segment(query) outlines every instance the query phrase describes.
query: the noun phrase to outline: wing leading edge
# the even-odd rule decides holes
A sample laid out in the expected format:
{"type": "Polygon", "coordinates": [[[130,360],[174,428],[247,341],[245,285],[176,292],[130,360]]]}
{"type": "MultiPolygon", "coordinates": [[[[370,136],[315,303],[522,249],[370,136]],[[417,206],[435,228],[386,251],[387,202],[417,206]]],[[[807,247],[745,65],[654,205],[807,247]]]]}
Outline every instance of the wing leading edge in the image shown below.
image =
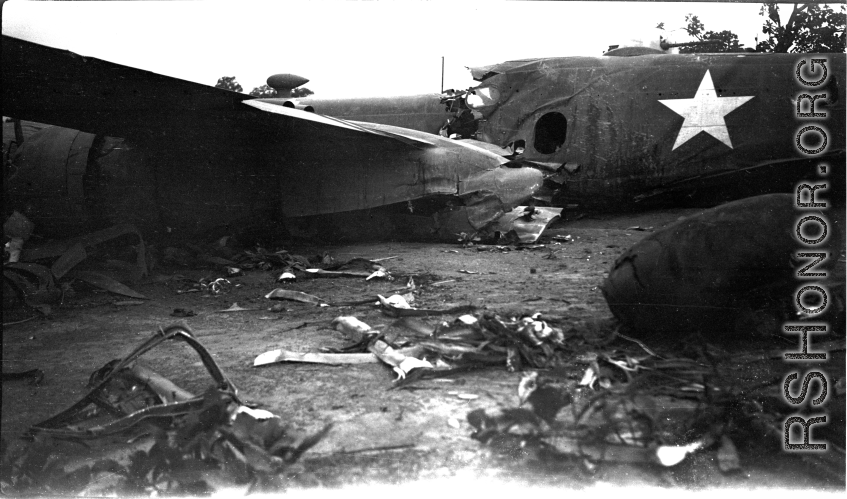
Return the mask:
{"type": "Polygon", "coordinates": [[[92,133],[138,140],[166,135],[177,137],[193,136],[198,139],[218,131],[222,137],[239,130],[252,134],[262,134],[270,130],[284,130],[299,141],[306,137],[310,140],[330,139],[337,136],[360,135],[379,141],[386,140],[415,148],[434,147],[432,143],[424,139],[352,123],[342,120],[291,109],[259,100],[247,95],[179,79],[2,35],[2,103],[4,115],[27,120],[43,122],[92,133]]]}

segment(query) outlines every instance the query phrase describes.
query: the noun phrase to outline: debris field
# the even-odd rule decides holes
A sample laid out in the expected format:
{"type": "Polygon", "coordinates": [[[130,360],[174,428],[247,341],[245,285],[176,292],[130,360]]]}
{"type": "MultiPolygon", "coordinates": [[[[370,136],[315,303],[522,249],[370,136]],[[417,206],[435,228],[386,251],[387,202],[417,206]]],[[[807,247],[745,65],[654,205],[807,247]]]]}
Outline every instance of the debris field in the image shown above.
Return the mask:
{"type": "MultiPolygon", "coordinates": [[[[718,339],[682,333],[639,339],[626,334],[612,315],[600,287],[618,257],[647,235],[703,210],[675,209],[624,215],[563,216],[534,243],[498,245],[464,241],[453,244],[390,242],[323,245],[293,242],[283,247],[232,247],[225,238],[170,248],[146,248],[148,273],[107,292],[115,281],[90,279],[99,272],[71,264],[60,284],[61,299],[51,305],[19,304],[4,311],[2,409],[3,467],[0,482],[6,494],[202,494],[231,486],[243,492],[375,484],[402,484],[420,480],[456,478],[579,488],[599,483],[703,489],[719,487],[844,488],[844,331],[814,339],[815,349],[828,354],[831,423],[812,434],[834,443],[829,453],[791,455],[781,451],[781,423],[792,410],[782,399],[782,379],[803,365],[785,363],[782,352],[797,350],[796,340],[752,331],[750,335],[718,339]],[[135,358],[131,352],[155,345],[135,358]]],[[[89,249],[88,260],[110,261],[107,249],[89,249]]],[[[836,281],[844,282],[844,254],[836,262],[836,281]]]]}

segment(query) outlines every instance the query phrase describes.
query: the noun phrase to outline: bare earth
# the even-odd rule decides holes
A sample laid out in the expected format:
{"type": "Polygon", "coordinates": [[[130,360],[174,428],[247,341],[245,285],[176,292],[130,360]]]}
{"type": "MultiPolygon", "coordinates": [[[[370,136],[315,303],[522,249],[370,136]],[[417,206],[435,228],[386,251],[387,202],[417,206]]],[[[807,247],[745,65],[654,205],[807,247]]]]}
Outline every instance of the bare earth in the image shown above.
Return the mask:
{"type": "MultiPolygon", "coordinates": [[[[505,366],[487,368],[438,380],[416,382],[412,389],[390,390],[395,374],[384,364],[333,366],[309,364],[278,364],[253,369],[252,360],[261,353],[278,348],[315,353],[322,347],[340,347],[350,342],[328,326],[336,316],[353,315],[375,328],[394,322],[373,306],[319,307],[297,302],[271,302],[262,296],[277,287],[277,271],[252,270],[233,280],[244,286],[222,295],[177,294],[164,278],[177,273],[194,279],[222,276],[215,269],[158,266],[150,278],[132,287],[151,299],[140,306],[115,306],[123,297],[83,287],[51,316],[3,328],[3,371],[42,369],[46,377],[38,388],[24,382],[7,382],[2,385],[2,435],[8,442],[32,425],[66,408],[83,396],[90,373],[110,360],[124,356],[157,329],[180,320],[169,315],[176,308],[192,309],[198,315],[185,320],[238,388],[242,398],[272,412],[304,431],[315,431],[331,421],[336,425],[326,438],[301,459],[302,472],[290,485],[295,488],[388,484],[434,479],[491,480],[579,488],[602,481],[624,486],[786,488],[844,487],[843,483],[802,458],[781,453],[775,441],[769,454],[741,449],[742,473],[724,474],[718,470],[714,451],[701,452],[672,469],[627,465],[602,465],[591,471],[578,464],[499,459],[473,438],[465,415],[473,409],[517,406],[516,386],[521,374],[507,372],[505,366]],[[259,311],[219,313],[234,303],[259,311]],[[286,310],[280,314],[266,310],[274,303],[282,303],[286,310]],[[468,401],[456,394],[473,394],[479,397],[468,401]]],[[[291,253],[311,255],[327,252],[340,261],[355,257],[375,258],[396,257],[383,263],[398,278],[393,282],[347,278],[301,280],[285,287],[334,301],[357,300],[403,286],[406,276],[413,275],[418,285],[415,307],[444,308],[468,304],[487,308],[503,316],[524,312],[541,312],[563,330],[590,328],[612,317],[598,287],[617,256],[648,232],[627,229],[634,226],[660,228],[698,210],[680,209],[628,215],[593,216],[554,225],[555,234],[570,234],[575,242],[554,244],[548,238],[545,249],[486,252],[460,245],[386,242],[337,246],[286,246],[291,253]]],[[[194,393],[202,393],[210,382],[195,353],[182,344],[162,346],[142,358],[142,363],[194,393]]],[[[783,376],[789,367],[777,365],[739,366],[739,376],[762,378],[783,376]]],[[[578,378],[586,367],[585,354],[599,351],[584,344],[574,346],[573,375],[578,378]]],[[[833,353],[826,369],[838,378],[844,373],[844,350],[833,353]]],[[[619,340],[604,348],[643,353],[637,345],[619,340]]],[[[754,350],[794,347],[787,344],[751,345],[754,350]]],[[[455,317],[427,317],[430,323],[455,317]]],[[[10,313],[3,322],[22,318],[10,313]]]]}

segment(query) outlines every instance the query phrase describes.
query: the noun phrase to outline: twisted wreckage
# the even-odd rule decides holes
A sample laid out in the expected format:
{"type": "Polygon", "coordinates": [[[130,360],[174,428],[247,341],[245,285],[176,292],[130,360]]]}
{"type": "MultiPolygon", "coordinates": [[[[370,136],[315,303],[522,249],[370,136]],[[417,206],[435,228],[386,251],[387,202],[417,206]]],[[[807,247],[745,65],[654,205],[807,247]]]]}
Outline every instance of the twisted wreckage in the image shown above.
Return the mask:
{"type": "MultiPolygon", "coordinates": [[[[828,276],[832,301],[826,315],[797,315],[793,301],[797,258],[793,235],[795,188],[802,179],[817,178],[819,163],[845,164],[844,58],[826,58],[829,72],[818,84],[824,100],[804,94],[785,107],[800,92],[792,82],[799,58],[794,55],[609,53],[607,57],[524,60],[471,69],[479,87],[443,95],[337,101],[280,97],[261,100],[3,36],[3,113],[67,128],[18,123],[15,140],[4,141],[4,205],[19,212],[4,229],[18,246],[36,229],[40,236],[74,237],[51,247],[26,246],[19,256],[22,262],[4,267],[4,308],[7,283],[33,308],[64,294],[54,281],[69,276],[134,296],[97,272],[76,267],[102,242],[130,235],[133,239],[132,263],[122,269],[140,278],[149,270],[144,241],[183,241],[260,222],[263,231],[282,220],[280,231],[343,238],[358,235],[450,239],[490,234],[515,244],[534,242],[564,207],[615,208],[667,202],[711,203],[758,194],[693,216],[647,236],[618,257],[600,288],[619,325],[592,332],[538,315],[506,317],[470,306],[444,310],[412,308],[401,295],[338,303],[281,287],[264,298],[346,306],[372,304],[398,320],[382,330],[349,316],[336,317],[330,325],[353,340],[349,346],[320,354],[273,350],[257,357],[254,366],[290,361],[335,363],[384,362],[398,374],[394,389],[484,366],[543,369],[523,375],[517,390],[521,407],[473,410],[466,415],[476,440],[511,455],[575,460],[590,469],[599,462],[674,466],[701,449],[716,450],[722,471],[738,470],[736,443],[751,444],[749,435],[781,436],[779,424],[787,415],[770,382],[738,384],[732,372],[750,358],[716,355],[705,345],[693,345],[678,357],[673,347],[652,350],[643,341],[680,334],[713,337],[772,333],[773,326],[792,319],[811,323],[822,318],[843,333],[844,289],[836,263],[843,250],[843,219],[831,224],[824,248],[831,258],[815,270],[828,276]],[[826,110],[828,130],[818,143],[799,133],[794,114],[826,110]],[[429,315],[456,316],[435,325],[411,319],[429,315]],[[586,367],[580,374],[559,372],[576,359],[586,367]],[[595,351],[618,341],[612,354],[595,351]],[[386,329],[406,331],[389,339],[386,329]]],[[[275,415],[248,406],[187,325],[166,327],[130,354],[92,373],[89,393],[67,410],[30,428],[33,444],[20,452],[4,452],[2,487],[53,493],[70,484],[79,492],[109,474],[120,492],[204,493],[219,481],[262,489],[280,487],[288,467],[329,432],[329,426],[297,438],[275,415]],[[159,343],[183,339],[200,354],[215,383],[200,397],[134,362],[159,343]],[[101,442],[116,435],[152,444],[127,456],[57,464],[47,451],[55,440],[101,442]]],[[[386,269],[367,260],[362,270],[317,263],[284,252],[215,256],[195,247],[198,259],[238,276],[239,266],[283,271],[278,283],[301,277],[385,277],[386,269]]],[[[827,176],[826,201],[844,207],[844,170],[836,167],[827,176]]],[[[839,452],[814,461],[843,483],[843,444],[839,452]]],[[[842,408],[826,435],[843,443],[843,378],[833,391],[842,408]]],[[[222,277],[180,292],[226,293],[231,283],[222,277]]],[[[283,74],[272,79],[282,90],[304,80],[283,74]]],[[[826,352],[843,351],[843,338],[834,332],[826,352]]],[[[180,249],[168,245],[163,259],[180,260],[180,249]]],[[[403,291],[413,300],[413,279],[403,291]]]]}

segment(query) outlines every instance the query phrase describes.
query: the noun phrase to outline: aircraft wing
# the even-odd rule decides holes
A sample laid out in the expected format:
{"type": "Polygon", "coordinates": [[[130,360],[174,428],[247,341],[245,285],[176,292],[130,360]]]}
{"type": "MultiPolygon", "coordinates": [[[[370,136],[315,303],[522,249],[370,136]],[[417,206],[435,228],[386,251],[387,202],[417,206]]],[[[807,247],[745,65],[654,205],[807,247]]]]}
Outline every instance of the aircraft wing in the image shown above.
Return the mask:
{"type": "Polygon", "coordinates": [[[528,168],[500,168],[508,160],[486,150],[427,133],[388,125],[348,121],[281,106],[283,99],[255,99],[246,95],[182,80],[9,37],[2,36],[3,115],[66,127],[66,141],[53,141],[57,151],[29,162],[51,168],[21,168],[16,185],[17,203],[39,198],[42,205],[56,207],[57,219],[66,220],[74,213],[65,204],[88,216],[87,207],[110,202],[118,208],[94,212],[153,229],[162,226],[175,233],[193,233],[250,219],[295,218],[371,209],[430,197],[453,196],[463,198],[466,210],[460,213],[468,230],[484,226],[529,198],[542,182],[542,173],[528,168]],[[84,180],[101,173],[100,163],[89,169],[91,162],[106,162],[111,170],[102,181],[115,191],[85,189],[84,180]],[[126,139],[115,154],[91,136],[79,138],[79,132],[126,139]],[[48,199],[44,178],[53,180],[61,199],[48,199]],[[69,166],[70,152],[78,151],[84,142],[88,154],[75,154],[84,159],[69,166]]]}
{"type": "Polygon", "coordinates": [[[401,143],[414,148],[433,147],[430,143],[384,131],[367,128],[336,119],[255,100],[252,96],[174,78],[2,35],[2,106],[4,115],[26,120],[42,122],[92,133],[138,140],[159,139],[163,136],[184,138],[214,135],[217,130],[220,138],[240,131],[253,135],[282,129],[293,139],[362,135],[375,139],[401,143]]]}

